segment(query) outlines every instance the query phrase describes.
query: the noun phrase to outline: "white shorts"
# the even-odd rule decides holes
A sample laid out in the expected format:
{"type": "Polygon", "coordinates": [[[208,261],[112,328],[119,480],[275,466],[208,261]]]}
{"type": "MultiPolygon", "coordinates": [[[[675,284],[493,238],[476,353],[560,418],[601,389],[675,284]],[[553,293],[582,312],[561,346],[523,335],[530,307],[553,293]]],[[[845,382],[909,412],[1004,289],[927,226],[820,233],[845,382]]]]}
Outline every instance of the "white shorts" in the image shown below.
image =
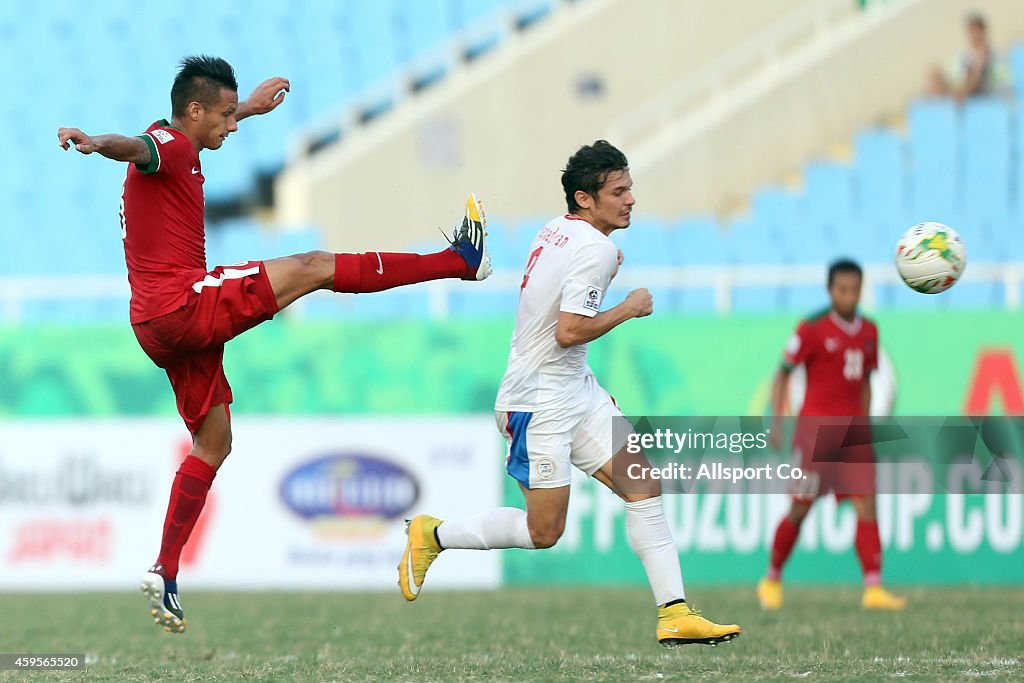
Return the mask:
{"type": "Polygon", "coordinates": [[[591,476],[601,468],[625,445],[625,435],[614,434],[613,423],[623,415],[612,397],[595,382],[590,382],[586,393],[573,409],[546,410],[542,409],[532,412],[517,412],[495,411],[497,425],[508,444],[507,473],[528,488],[555,488],[570,485],[572,465],[591,476]],[[616,448],[613,442],[616,438],[622,442],[616,448]]]}

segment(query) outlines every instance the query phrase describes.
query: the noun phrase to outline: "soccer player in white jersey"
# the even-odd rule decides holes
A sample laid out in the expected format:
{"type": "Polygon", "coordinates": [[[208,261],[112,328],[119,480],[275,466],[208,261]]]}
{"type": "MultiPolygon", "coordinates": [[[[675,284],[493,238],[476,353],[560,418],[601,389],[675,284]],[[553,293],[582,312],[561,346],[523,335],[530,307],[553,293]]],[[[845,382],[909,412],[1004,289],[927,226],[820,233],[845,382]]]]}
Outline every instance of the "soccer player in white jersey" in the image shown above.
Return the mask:
{"type": "Polygon", "coordinates": [[[569,160],[561,178],[569,212],[550,221],[532,242],[522,283],[508,365],[495,404],[497,425],[509,444],[507,472],[520,483],[527,509],[507,507],[494,509],[472,518],[444,521],[421,513],[409,522],[407,546],[399,567],[399,584],[406,600],[416,600],[430,565],[443,549],[551,548],[562,535],[566,521],[572,465],[600,481],[625,500],[625,524],[629,541],[644,567],[658,607],[657,640],[668,647],[691,643],[718,644],[740,635],[739,626],[714,624],[687,606],[677,549],[665,517],[657,481],[627,486],[612,471],[625,472],[624,462],[637,458],[613,446],[612,423],[622,414],[611,396],[599,385],[587,363],[587,344],[628,320],[652,314],[652,295],[645,289],[634,290],[620,303],[602,312],[603,297],[623,258],[609,236],[614,230],[627,228],[635,201],[626,157],[608,142],[601,140],[579,149],[569,160]]]}

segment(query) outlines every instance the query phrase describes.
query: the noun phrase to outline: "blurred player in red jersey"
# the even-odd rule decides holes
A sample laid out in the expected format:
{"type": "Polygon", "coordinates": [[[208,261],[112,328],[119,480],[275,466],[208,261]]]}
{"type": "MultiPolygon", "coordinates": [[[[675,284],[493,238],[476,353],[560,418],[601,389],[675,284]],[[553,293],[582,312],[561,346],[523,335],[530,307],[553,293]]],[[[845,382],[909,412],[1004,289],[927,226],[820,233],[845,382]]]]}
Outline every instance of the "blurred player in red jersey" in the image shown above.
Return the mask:
{"type": "Polygon", "coordinates": [[[795,429],[793,449],[806,476],[793,494],[790,511],[781,521],[775,534],[768,572],[756,589],[763,609],[778,610],[784,601],[780,573],[798,538],[801,525],[815,499],[832,491],[840,501],[849,497],[857,514],[855,546],[862,567],[865,587],[861,605],[867,609],[899,610],[905,607],[905,600],[890,593],[881,586],[881,546],[876,516],[874,451],[870,444],[844,447],[845,425],[843,419],[869,415],[871,396],[869,376],[878,366],[878,332],[874,323],[862,317],[858,311],[863,276],[860,266],[850,260],[840,260],[830,266],[827,282],[832,307],[802,321],[786,347],[783,362],[775,377],[772,390],[772,407],[775,423],[772,433],[772,444],[777,450],[781,445],[781,417],[784,412],[789,375],[794,368],[802,364],[806,367],[806,393],[795,429]]]}
{"type": "Polygon", "coordinates": [[[371,292],[441,278],[482,280],[490,274],[482,212],[473,195],[467,201],[466,216],[447,250],[427,255],[371,252],[360,254],[312,252],[206,270],[203,177],[199,154],[203,149],[218,150],[243,118],[272,111],[283,102],[291,84],[284,78],[270,78],[259,85],[247,100],[239,102],[234,69],[222,59],[203,55],[184,58],[171,90],[172,118],[153,123],[142,136],[89,135],[75,128],[59,128],[60,146],[86,154],[95,152],[114,160],[129,163],[122,197],[121,226],[131,291],[130,320],[140,345],[154,363],[166,371],[176,397],[177,407],[193,437],[193,448],[181,465],[172,484],[159,555],[141,582],[155,622],[171,632],[184,632],[186,624],[175,585],[180,555],[202,509],[216,472],[231,450],[232,437],[228,407],[233,397],[222,366],[225,342],[269,318],[299,298],[320,289],[354,293],[371,292]]]}

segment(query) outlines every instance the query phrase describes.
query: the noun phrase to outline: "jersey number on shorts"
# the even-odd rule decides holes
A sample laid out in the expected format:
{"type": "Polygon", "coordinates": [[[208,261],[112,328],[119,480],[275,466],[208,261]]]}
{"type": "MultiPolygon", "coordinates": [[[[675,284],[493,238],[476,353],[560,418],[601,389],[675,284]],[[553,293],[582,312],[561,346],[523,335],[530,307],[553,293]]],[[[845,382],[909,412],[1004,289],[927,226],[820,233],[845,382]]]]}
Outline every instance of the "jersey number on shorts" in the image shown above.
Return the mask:
{"type": "Polygon", "coordinates": [[[529,280],[530,274],[536,263],[544,247],[540,246],[535,249],[530,255],[527,263],[523,280],[521,286],[521,290],[525,288],[529,280]]]}
{"type": "Polygon", "coordinates": [[[862,350],[858,349],[846,349],[844,356],[844,363],[843,374],[845,379],[851,381],[860,380],[863,376],[864,355],[862,350]]]}

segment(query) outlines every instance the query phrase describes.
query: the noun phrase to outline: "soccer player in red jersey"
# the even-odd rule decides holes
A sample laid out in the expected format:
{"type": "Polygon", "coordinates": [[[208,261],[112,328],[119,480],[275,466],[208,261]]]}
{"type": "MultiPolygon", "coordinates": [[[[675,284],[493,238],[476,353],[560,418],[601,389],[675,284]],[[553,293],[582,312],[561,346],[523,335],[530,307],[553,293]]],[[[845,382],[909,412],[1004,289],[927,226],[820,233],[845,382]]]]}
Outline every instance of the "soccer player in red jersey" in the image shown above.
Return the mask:
{"type": "Polygon", "coordinates": [[[783,606],[781,571],[798,538],[801,525],[816,498],[833,490],[838,500],[850,499],[857,514],[855,546],[862,567],[865,587],[861,605],[866,609],[898,610],[905,607],[905,600],[890,593],[881,586],[881,546],[876,516],[874,451],[871,445],[842,446],[846,423],[842,418],[868,416],[871,399],[869,375],[878,365],[878,332],[874,323],[862,317],[858,311],[863,276],[860,266],[850,260],[840,260],[829,266],[828,291],[831,298],[831,307],[802,321],[786,347],[782,364],[775,376],[772,391],[772,408],[775,419],[771,444],[777,449],[781,444],[781,416],[784,411],[789,374],[802,363],[806,370],[806,392],[795,429],[793,447],[806,477],[793,493],[789,512],[781,521],[776,531],[767,574],[758,585],[757,592],[762,608],[775,610],[783,606]]]}
{"type": "Polygon", "coordinates": [[[272,78],[261,83],[245,101],[239,101],[234,69],[223,59],[202,55],[185,58],[171,88],[172,119],[155,122],[140,136],[103,135],[90,136],[75,128],[59,128],[58,137],[63,150],[73,147],[82,154],[98,153],[112,160],[129,163],[122,196],[121,227],[131,292],[130,321],[143,351],[168,374],[179,412],[193,437],[193,446],[173,480],[158,558],[141,582],[155,622],[171,632],[184,632],[186,624],[178,596],[176,580],[181,552],[198,518],[217,471],[231,450],[232,437],[229,408],[233,396],[222,366],[225,342],[266,320],[302,296],[321,289],[353,293],[382,291],[393,287],[442,278],[482,280],[492,272],[486,249],[483,214],[473,194],[467,201],[466,216],[448,249],[429,255],[373,252],[354,254],[318,251],[206,269],[203,178],[199,152],[219,149],[230,134],[238,130],[238,122],[250,116],[269,113],[282,103],[291,86],[285,78],[272,78]]]}

